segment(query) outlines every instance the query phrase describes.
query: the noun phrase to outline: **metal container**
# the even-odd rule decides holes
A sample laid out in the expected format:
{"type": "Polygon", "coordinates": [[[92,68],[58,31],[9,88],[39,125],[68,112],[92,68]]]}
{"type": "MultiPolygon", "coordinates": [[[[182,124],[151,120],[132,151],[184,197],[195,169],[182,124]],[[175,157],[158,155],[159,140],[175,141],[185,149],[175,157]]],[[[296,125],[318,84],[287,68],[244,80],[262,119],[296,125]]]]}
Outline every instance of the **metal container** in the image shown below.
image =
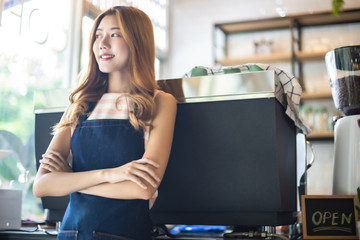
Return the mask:
{"type": "Polygon", "coordinates": [[[336,108],[342,111],[346,115],[353,115],[360,114],[360,45],[355,46],[348,46],[334,49],[326,54],[325,59],[327,70],[330,80],[330,84],[333,98],[336,108]]]}

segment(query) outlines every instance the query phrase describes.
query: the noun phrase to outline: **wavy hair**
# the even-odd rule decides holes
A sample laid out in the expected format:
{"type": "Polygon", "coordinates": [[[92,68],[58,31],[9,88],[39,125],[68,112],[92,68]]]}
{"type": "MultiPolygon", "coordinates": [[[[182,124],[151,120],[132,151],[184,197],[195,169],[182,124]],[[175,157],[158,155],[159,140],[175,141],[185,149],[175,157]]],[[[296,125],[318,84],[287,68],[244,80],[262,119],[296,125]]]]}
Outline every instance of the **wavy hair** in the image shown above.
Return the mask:
{"type": "Polygon", "coordinates": [[[128,66],[131,80],[130,79],[129,94],[126,95],[134,100],[134,110],[129,112],[129,120],[135,129],[144,128],[149,124],[155,109],[154,92],[158,88],[155,79],[154,65],[155,57],[155,47],[153,29],[151,21],[145,13],[137,8],[125,6],[115,6],[103,12],[96,18],[90,35],[89,44],[89,61],[87,71],[81,79],[79,86],[69,95],[70,105],[61,122],[55,127],[55,131],[71,127],[75,127],[80,121],[80,116],[88,113],[90,103],[96,103],[108,89],[108,74],[100,71],[93,50],[96,31],[101,21],[105,16],[114,15],[118,20],[121,33],[130,50],[129,62],[128,66]]]}

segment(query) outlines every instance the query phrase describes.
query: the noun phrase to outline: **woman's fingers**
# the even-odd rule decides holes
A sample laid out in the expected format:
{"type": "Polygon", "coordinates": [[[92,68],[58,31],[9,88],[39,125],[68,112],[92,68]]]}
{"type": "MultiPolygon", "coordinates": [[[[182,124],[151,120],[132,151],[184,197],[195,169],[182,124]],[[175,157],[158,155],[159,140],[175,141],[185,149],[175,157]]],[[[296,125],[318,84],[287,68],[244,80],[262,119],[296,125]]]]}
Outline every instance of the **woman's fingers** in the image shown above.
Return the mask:
{"type": "Polygon", "coordinates": [[[53,162],[54,162],[58,165],[59,165],[63,162],[66,161],[60,156],[61,155],[57,153],[52,151],[48,151],[48,152],[42,155],[42,157],[50,160],[53,162]]]}
{"type": "Polygon", "coordinates": [[[155,162],[147,159],[143,159],[146,161],[133,161],[136,170],[140,170],[140,172],[138,171],[135,173],[139,176],[142,177],[149,182],[152,183],[154,182],[152,185],[156,184],[157,181],[158,182],[160,182],[160,178],[157,175],[154,168],[158,168],[159,166],[160,165],[155,162]],[[153,180],[154,178],[155,180],[156,181],[155,183],[153,180]]]}
{"type": "Polygon", "coordinates": [[[126,180],[132,181],[137,184],[142,188],[147,189],[147,183],[155,188],[159,185],[160,179],[156,173],[155,169],[159,168],[159,164],[154,161],[145,158],[143,159],[135,160],[117,168],[112,169],[109,173],[112,173],[107,176],[107,181],[115,183],[116,182],[120,182],[126,180]]]}
{"type": "Polygon", "coordinates": [[[146,158],[142,158],[144,159],[140,159],[132,162],[136,162],[139,163],[152,165],[153,167],[158,168],[161,166],[156,162],[152,160],[146,158]]]}
{"type": "Polygon", "coordinates": [[[157,181],[160,182],[160,179],[156,174],[154,170],[154,168],[159,168],[160,166],[159,164],[154,161],[150,160],[145,158],[146,159],[142,159],[135,161],[132,162],[136,164],[137,168],[137,169],[141,170],[147,173],[157,181]]]}
{"type": "Polygon", "coordinates": [[[48,151],[49,154],[54,156],[63,162],[66,162],[66,158],[65,160],[62,155],[59,153],[55,151],[51,150],[48,151]]]}
{"type": "Polygon", "coordinates": [[[138,177],[134,176],[129,176],[129,180],[139,185],[141,188],[146,189],[147,189],[147,187],[138,177]]]}
{"type": "Polygon", "coordinates": [[[51,172],[56,171],[56,169],[51,165],[45,163],[41,163],[41,167],[51,172]]]}
{"type": "Polygon", "coordinates": [[[55,169],[59,168],[59,165],[57,161],[45,155],[41,156],[43,157],[39,162],[43,164],[44,164],[52,166],[53,169],[55,169]]]}
{"type": "Polygon", "coordinates": [[[45,165],[47,167],[43,167],[46,169],[50,171],[71,171],[71,168],[65,159],[58,153],[54,151],[50,150],[47,153],[42,155],[43,159],[42,159],[39,161],[40,163],[45,165]]]}
{"type": "Polygon", "coordinates": [[[154,167],[144,164],[133,163],[136,164],[136,169],[140,170],[146,173],[156,180],[157,181],[159,182],[160,180],[161,179],[157,176],[155,170],[154,172],[154,167]]]}
{"type": "Polygon", "coordinates": [[[157,183],[158,181],[156,180],[146,172],[142,171],[143,170],[134,169],[132,173],[136,176],[139,177],[149,183],[155,188],[157,187],[157,183]]]}

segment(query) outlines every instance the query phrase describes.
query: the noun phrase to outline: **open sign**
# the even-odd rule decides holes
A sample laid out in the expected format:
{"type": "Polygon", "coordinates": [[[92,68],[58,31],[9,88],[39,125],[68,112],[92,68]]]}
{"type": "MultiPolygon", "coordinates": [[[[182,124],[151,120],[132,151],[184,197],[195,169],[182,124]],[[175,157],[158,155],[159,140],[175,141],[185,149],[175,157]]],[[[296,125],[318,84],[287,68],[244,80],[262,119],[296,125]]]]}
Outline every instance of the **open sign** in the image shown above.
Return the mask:
{"type": "Polygon", "coordinates": [[[356,226],[357,212],[355,208],[357,201],[356,195],[341,196],[337,195],[331,196],[307,195],[302,196],[303,222],[303,227],[304,239],[358,239],[358,234],[356,226]]]}

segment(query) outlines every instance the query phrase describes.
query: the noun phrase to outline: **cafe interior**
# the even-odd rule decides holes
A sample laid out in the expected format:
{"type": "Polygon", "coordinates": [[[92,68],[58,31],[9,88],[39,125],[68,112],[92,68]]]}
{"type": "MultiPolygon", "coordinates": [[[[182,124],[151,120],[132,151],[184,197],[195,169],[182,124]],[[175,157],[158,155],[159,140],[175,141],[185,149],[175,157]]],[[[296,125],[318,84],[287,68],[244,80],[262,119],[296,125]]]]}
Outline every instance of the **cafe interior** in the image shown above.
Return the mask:
{"type": "Polygon", "coordinates": [[[61,117],[69,102],[69,94],[77,85],[88,64],[88,43],[91,29],[95,19],[102,11],[114,6],[133,6],[145,12],[152,21],[156,46],[155,74],[160,89],[170,93],[176,98],[178,107],[172,148],[165,176],[159,188],[159,197],[150,211],[160,239],[228,239],[289,239],[303,239],[302,196],[311,195],[327,196],[342,195],[357,195],[360,180],[360,0],[257,0],[249,1],[227,0],[0,0],[0,239],[55,239],[70,196],[35,198],[32,189],[41,156],[45,151],[52,137],[51,128],[61,117]],[[339,83],[342,77],[347,84],[339,83]]]}

